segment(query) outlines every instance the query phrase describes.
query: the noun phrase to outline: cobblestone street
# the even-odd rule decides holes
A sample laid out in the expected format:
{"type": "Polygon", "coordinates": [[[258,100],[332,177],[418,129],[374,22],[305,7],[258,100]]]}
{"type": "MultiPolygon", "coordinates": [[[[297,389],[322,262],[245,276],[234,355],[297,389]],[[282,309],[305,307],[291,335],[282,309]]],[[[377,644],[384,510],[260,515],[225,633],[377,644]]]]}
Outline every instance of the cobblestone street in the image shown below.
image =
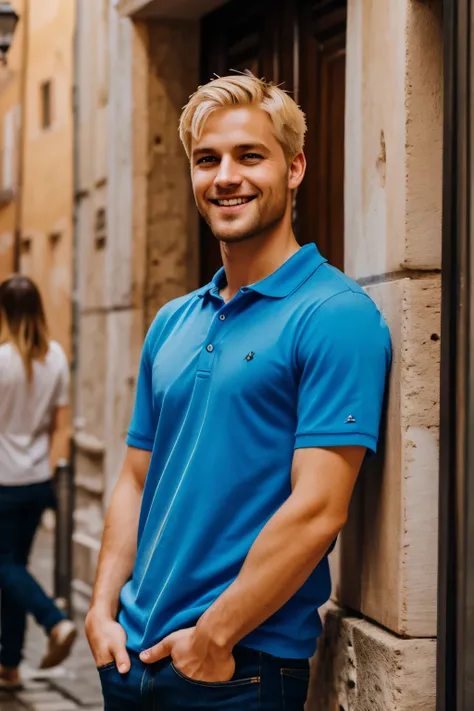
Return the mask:
{"type": "MultiPolygon", "coordinates": [[[[47,672],[36,671],[46,643],[46,638],[43,632],[31,618],[29,621],[26,657],[23,668],[24,689],[15,694],[0,691],[0,711],[73,711],[77,709],[85,709],[89,711],[102,711],[103,707],[99,680],[83,631],[83,618],[77,620],[80,634],[70,658],[62,666],[47,672]]],[[[41,531],[38,536],[34,551],[31,558],[32,563],[31,568],[33,573],[41,582],[47,590],[51,592],[52,572],[53,567],[52,553],[53,547],[51,534],[41,531]]]]}

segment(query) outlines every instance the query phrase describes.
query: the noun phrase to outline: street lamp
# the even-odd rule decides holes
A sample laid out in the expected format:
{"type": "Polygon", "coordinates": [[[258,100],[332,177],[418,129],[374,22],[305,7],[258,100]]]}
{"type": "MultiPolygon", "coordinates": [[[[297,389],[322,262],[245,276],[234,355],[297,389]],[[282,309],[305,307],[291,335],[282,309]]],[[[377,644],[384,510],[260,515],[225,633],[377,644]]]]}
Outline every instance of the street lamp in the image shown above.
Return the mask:
{"type": "Polygon", "coordinates": [[[10,2],[0,2],[0,61],[4,64],[6,64],[6,55],[11,46],[15,29],[19,18],[17,14],[14,10],[10,2]]]}

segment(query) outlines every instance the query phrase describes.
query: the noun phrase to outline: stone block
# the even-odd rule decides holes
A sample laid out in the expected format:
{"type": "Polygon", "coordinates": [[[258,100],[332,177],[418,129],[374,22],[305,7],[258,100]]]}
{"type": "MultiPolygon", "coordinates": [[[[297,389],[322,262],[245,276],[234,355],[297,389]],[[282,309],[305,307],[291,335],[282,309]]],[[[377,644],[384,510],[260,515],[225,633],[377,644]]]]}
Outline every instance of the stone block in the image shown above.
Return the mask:
{"type": "Polygon", "coordinates": [[[105,303],[104,276],[107,244],[103,247],[98,245],[96,238],[96,225],[100,211],[106,210],[106,189],[103,187],[94,191],[94,193],[85,197],[79,202],[77,227],[79,238],[78,244],[79,260],[79,301],[82,310],[95,310],[103,308],[105,303]]]}
{"type": "Polygon", "coordinates": [[[326,615],[323,635],[319,641],[317,654],[313,660],[310,690],[306,711],[434,711],[436,704],[435,698],[436,676],[436,639],[401,639],[365,620],[345,616],[341,610],[334,607],[326,615]]]}
{"type": "Polygon", "coordinates": [[[414,269],[441,268],[442,178],[443,110],[443,0],[431,0],[427,3],[409,2],[407,7],[405,104],[406,108],[406,233],[403,266],[414,269]]]}
{"type": "Polygon", "coordinates": [[[349,0],[348,11],[346,121],[345,242],[345,268],[348,274],[358,279],[408,269],[432,269],[441,267],[442,116],[442,16],[440,0],[428,3],[417,3],[401,0],[394,13],[390,0],[363,3],[349,0]]]}
{"type": "Polygon", "coordinates": [[[421,279],[406,279],[373,286],[368,290],[383,312],[390,326],[393,348],[393,361],[388,402],[380,455],[372,460],[361,474],[358,488],[355,493],[348,525],[342,536],[332,563],[334,597],[344,605],[357,610],[398,634],[416,637],[436,636],[438,471],[439,369],[440,278],[431,276],[421,279]]]}
{"type": "Polygon", "coordinates": [[[136,386],[136,374],[133,358],[136,346],[132,342],[136,317],[132,310],[114,312],[108,313],[106,330],[107,338],[107,359],[105,411],[105,498],[107,503],[120,471],[126,449],[125,440],[129,425],[134,402],[136,386]]]}
{"type": "Polygon", "coordinates": [[[149,35],[146,23],[135,22],[133,26],[133,55],[132,78],[133,104],[133,135],[132,139],[133,163],[133,236],[132,273],[132,302],[135,308],[143,307],[143,296],[145,288],[148,209],[148,146],[150,130],[149,125],[148,87],[149,83],[149,35]]]}
{"type": "Polygon", "coordinates": [[[78,370],[76,388],[76,415],[84,420],[82,429],[100,439],[104,438],[104,419],[105,385],[107,368],[106,355],[106,318],[104,313],[88,313],[80,316],[79,323],[79,339],[78,370]]]}
{"type": "Polygon", "coordinates": [[[78,532],[75,532],[73,539],[74,563],[73,578],[91,586],[94,584],[95,577],[97,569],[97,564],[100,547],[100,537],[95,538],[89,535],[78,532]]]}
{"type": "Polygon", "coordinates": [[[109,74],[108,135],[109,144],[115,148],[109,154],[108,173],[107,208],[108,234],[110,238],[107,244],[107,258],[105,266],[105,302],[108,308],[123,308],[131,305],[133,259],[133,140],[132,136],[133,124],[131,118],[133,114],[133,34],[132,23],[128,20],[122,19],[114,12],[109,12],[109,37],[110,65],[115,69],[109,74]]]}
{"type": "Polygon", "coordinates": [[[31,711],[74,711],[79,709],[78,705],[71,701],[63,698],[59,700],[55,701],[50,700],[43,702],[33,704],[29,707],[31,711]]]}

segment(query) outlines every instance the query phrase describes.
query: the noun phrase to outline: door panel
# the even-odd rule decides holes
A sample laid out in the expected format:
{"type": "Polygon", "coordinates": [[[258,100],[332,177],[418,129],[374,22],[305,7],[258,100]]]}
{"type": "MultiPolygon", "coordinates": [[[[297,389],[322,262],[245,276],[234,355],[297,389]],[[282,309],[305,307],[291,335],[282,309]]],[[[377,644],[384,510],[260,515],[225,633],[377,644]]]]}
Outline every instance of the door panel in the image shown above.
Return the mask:
{"type": "MultiPolygon", "coordinates": [[[[273,4],[267,0],[235,0],[205,17],[202,23],[202,73],[203,81],[207,81],[215,74],[222,76],[229,74],[232,70],[242,72],[248,69],[257,76],[263,76],[274,82],[278,64],[279,48],[279,40],[276,23],[279,14],[271,10],[273,4]]],[[[222,264],[219,243],[203,220],[201,220],[200,231],[200,261],[201,283],[207,283],[222,264]]]]}
{"type": "Polygon", "coordinates": [[[296,230],[300,244],[315,241],[323,254],[336,267],[343,269],[344,245],[344,144],[346,14],[344,1],[331,1],[321,3],[306,3],[301,7],[300,24],[300,102],[307,116],[308,128],[306,151],[308,165],[306,177],[297,200],[296,230]]]}

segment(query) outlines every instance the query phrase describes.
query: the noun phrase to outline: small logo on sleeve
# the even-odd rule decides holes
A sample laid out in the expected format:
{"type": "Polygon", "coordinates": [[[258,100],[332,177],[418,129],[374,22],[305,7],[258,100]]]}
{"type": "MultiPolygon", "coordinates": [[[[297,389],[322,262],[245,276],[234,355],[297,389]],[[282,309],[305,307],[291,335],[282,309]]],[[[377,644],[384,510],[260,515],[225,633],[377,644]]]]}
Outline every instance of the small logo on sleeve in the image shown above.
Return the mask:
{"type": "Polygon", "coordinates": [[[349,415],[345,422],[347,424],[356,423],[356,419],[351,415],[349,415]]]}
{"type": "Polygon", "coordinates": [[[246,361],[250,361],[253,360],[254,356],[255,356],[255,352],[251,351],[252,352],[249,352],[245,358],[246,361]]]}

